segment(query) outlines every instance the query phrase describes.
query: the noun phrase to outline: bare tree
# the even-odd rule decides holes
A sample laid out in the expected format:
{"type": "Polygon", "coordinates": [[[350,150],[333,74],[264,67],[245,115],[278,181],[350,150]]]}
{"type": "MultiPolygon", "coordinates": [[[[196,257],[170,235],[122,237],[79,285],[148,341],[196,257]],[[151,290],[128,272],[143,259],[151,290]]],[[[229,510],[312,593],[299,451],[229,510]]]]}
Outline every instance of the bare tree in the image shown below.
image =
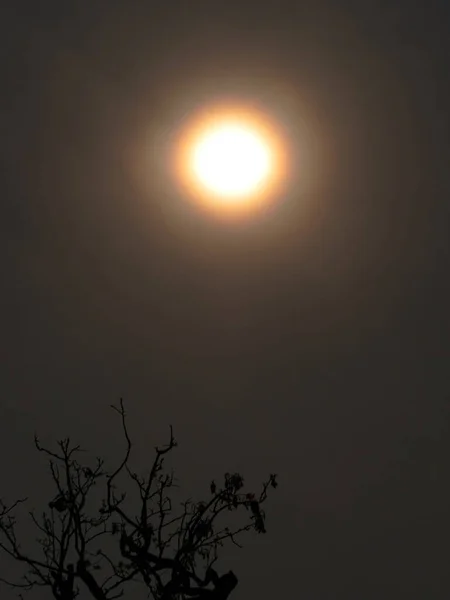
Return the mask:
{"type": "Polygon", "coordinates": [[[262,507],[270,488],[277,488],[276,475],[270,475],[258,494],[244,491],[244,478],[238,473],[226,473],[221,483],[211,482],[208,497],[202,501],[174,501],[177,486],[173,472],[168,472],[164,463],[167,456],[177,445],[171,427],[169,441],[165,447],[156,447],[154,459],[148,474],[143,477],[132,470],[130,463],[132,444],[127,426],[124,405],[122,399],[119,406],[111,406],[120,416],[126,447],[123,458],[114,470],[108,472],[101,458],[93,464],[80,463],[81,448],[67,439],[59,441],[55,450],[44,447],[36,437],[35,448],[47,457],[56,494],[41,515],[28,512],[38,534],[37,556],[25,550],[18,539],[16,509],[27,500],[21,499],[11,504],[0,501],[0,550],[23,566],[23,577],[17,582],[1,576],[0,581],[16,589],[18,594],[41,587],[48,588],[56,600],[74,600],[83,586],[95,600],[113,600],[123,595],[128,585],[135,581],[141,584],[146,595],[158,600],[225,600],[237,585],[238,580],[232,570],[220,576],[213,567],[218,558],[219,549],[229,542],[240,547],[242,536],[253,530],[260,534],[265,533],[265,516],[262,507]],[[136,493],[137,503],[130,501],[132,487],[136,493]],[[119,492],[119,486],[127,491],[119,492]]]}

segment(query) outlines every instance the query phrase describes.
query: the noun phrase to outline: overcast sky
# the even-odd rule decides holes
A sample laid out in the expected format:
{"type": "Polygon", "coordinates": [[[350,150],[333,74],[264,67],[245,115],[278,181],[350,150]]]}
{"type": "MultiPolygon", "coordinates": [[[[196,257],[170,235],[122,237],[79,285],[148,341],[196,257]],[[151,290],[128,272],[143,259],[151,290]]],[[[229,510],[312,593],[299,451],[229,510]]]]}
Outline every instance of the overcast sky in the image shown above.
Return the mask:
{"type": "Polygon", "coordinates": [[[231,565],[241,579],[233,599],[307,598],[311,600],[447,599],[450,591],[449,554],[449,306],[450,160],[449,11],[445,0],[322,0],[310,1],[120,0],[7,1],[1,13],[1,83],[0,110],[1,214],[0,378],[2,390],[0,433],[1,496],[34,492],[45,502],[41,480],[46,468],[33,453],[32,436],[36,429],[47,440],[70,433],[94,451],[113,456],[117,449],[117,425],[107,406],[123,395],[127,403],[132,431],[141,444],[163,441],[171,422],[181,445],[177,464],[189,496],[192,489],[207,489],[211,475],[240,468],[253,482],[276,470],[281,486],[268,507],[268,536],[222,562],[223,570],[231,565]],[[295,181],[269,212],[243,223],[223,224],[189,204],[169,178],[165,158],[172,136],[195,108],[229,95],[263,104],[287,133],[295,161],[295,181]]]}

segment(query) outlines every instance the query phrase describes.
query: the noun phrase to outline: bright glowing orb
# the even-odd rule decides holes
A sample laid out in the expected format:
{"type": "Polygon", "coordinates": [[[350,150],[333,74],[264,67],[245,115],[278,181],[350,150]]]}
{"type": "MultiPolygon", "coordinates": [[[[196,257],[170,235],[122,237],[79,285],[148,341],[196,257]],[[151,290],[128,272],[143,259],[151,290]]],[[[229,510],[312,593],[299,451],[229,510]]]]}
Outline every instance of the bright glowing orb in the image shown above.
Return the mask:
{"type": "Polygon", "coordinates": [[[214,107],[207,107],[192,117],[180,131],[176,141],[174,158],[175,178],[181,185],[183,193],[202,207],[214,212],[220,217],[242,217],[245,213],[252,214],[257,209],[265,206],[276,199],[286,181],[288,152],[279,130],[271,121],[268,116],[252,106],[246,107],[239,105],[224,104],[214,107]]]}
{"type": "Polygon", "coordinates": [[[253,131],[238,124],[226,123],[205,134],[193,148],[192,167],[200,182],[212,191],[227,199],[232,200],[257,190],[270,173],[271,163],[271,152],[264,140],[253,131]]]}

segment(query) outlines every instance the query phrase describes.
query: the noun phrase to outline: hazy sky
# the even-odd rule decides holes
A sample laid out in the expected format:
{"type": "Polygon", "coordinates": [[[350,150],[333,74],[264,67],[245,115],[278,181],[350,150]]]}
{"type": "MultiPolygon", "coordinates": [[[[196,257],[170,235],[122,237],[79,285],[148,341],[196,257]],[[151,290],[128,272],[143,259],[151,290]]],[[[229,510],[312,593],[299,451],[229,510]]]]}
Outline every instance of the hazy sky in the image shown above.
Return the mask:
{"type": "Polygon", "coordinates": [[[232,599],[306,598],[310,600],[447,599],[450,591],[448,560],[449,513],[449,308],[450,158],[449,11],[446,0],[235,1],[25,0],[5,3],[0,20],[2,93],[0,97],[1,229],[1,456],[2,490],[15,495],[43,485],[31,443],[35,428],[48,438],[74,433],[85,446],[113,455],[118,437],[107,405],[123,396],[128,404],[134,436],[153,447],[172,422],[181,445],[178,464],[188,495],[219,472],[241,469],[253,480],[277,470],[281,486],[268,510],[268,537],[222,563],[235,569],[242,582],[232,599]],[[175,189],[166,172],[165,151],[175,131],[194,108],[230,94],[267,105],[287,132],[297,161],[296,181],[269,213],[243,224],[225,225],[195,210],[175,189]],[[149,168],[144,177],[140,162],[145,154],[149,168]]]}

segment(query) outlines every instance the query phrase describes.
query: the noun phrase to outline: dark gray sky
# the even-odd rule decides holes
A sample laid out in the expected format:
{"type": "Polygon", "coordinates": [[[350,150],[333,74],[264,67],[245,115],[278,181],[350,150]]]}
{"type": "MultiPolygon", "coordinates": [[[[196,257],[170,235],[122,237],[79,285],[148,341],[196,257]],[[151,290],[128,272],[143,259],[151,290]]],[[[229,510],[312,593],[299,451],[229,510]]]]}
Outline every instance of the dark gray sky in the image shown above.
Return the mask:
{"type": "Polygon", "coordinates": [[[449,474],[449,306],[450,160],[449,10],[445,1],[359,0],[289,2],[190,0],[26,1],[7,2],[1,14],[1,270],[1,488],[14,495],[43,484],[31,441],[35,428],[48,438],[72,433],[93,450],[114,454],[118,440],[108,405],[122,396],[127,400],[134,436],[154,446],[172,422],[182,445],[178,464],[188,494],[218,472],[241,469],[255,480],[278,470],[282,486],[270,506],[267,539],[228,559],[242,580],[234,598],[382,599],[448,599],[449,474]],[[191,110],[224,94],[263,102],[287,129],[293,148],[308,147],[308,191],[299,179],[270,213],[244,224],[224,225],[192,208],[175,190],[164,168],[164,152],[172,134],[191,110]],[[143,148],[150,154],[147,187],[132,168],[143,148]]]}

